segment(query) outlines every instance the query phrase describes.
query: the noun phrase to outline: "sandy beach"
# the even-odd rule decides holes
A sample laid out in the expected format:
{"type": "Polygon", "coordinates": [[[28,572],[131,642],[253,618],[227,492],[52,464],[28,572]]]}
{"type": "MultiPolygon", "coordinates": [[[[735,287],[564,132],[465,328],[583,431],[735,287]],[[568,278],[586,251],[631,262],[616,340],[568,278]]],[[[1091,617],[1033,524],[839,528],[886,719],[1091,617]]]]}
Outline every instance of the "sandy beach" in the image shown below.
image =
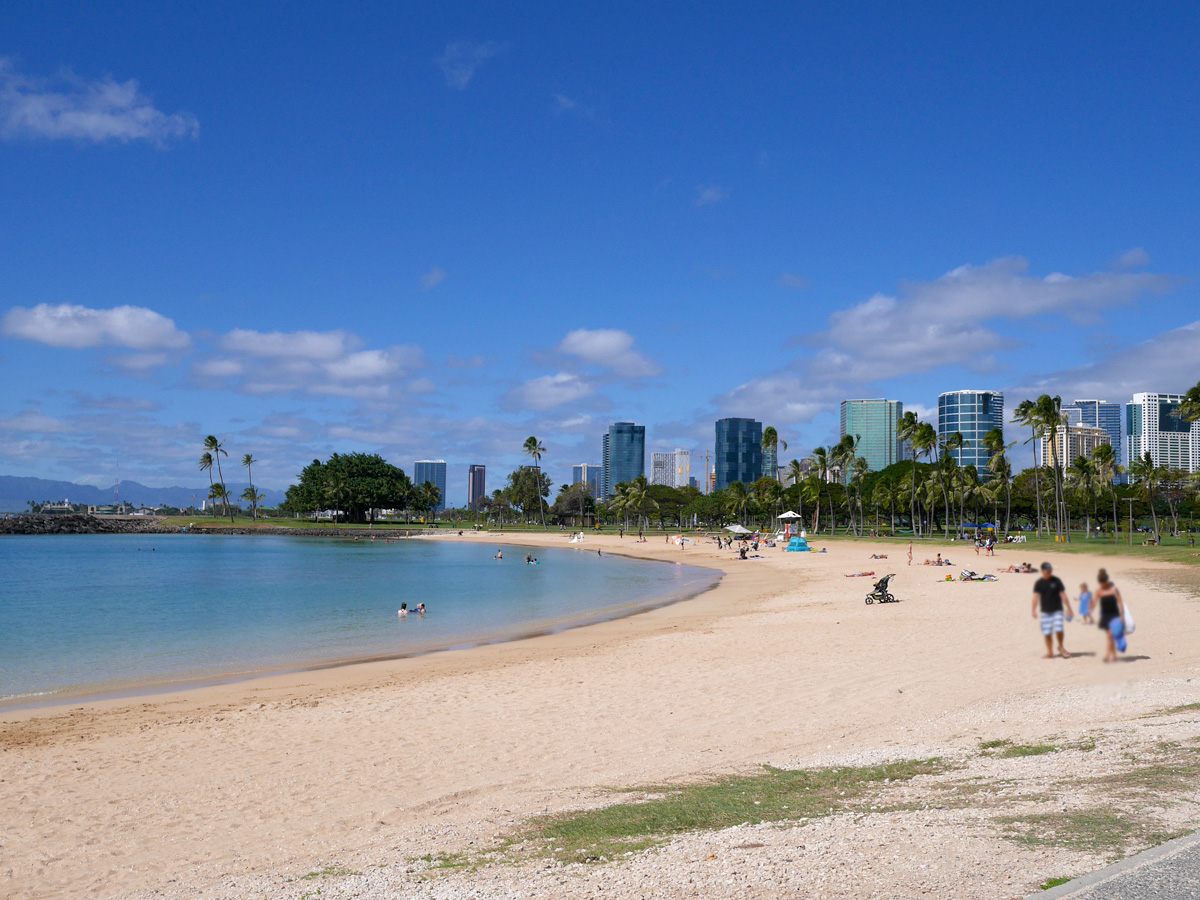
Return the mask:
{"type": "MultiPolygon", "coordinates": [[[[961,545],[919,544],[916,562],[941,550],[953,567],[907,567],[901,545],[815,541],[827,554],[762,550],[764,558],[742,562],[704,542],[682,551],[657,539],[587,537],[581,548],[714,567],[726,573],[718,588],[694,599],[628,618],[530,639],[422,657],[291,674],[171,694],[9,713],[0,717],[0,897],[302,897],[320,880],[325,896],[549,896],[796,896],[854,856],[889,843],[877,819],[805,825],[804,852],[778,827],[756,841],[763,860],[722,870],[707,882],[692,858],[709,859],[703,834],[633,859],[560,876],[496,866],[432,878],[419,858],[481,847],[537,814],[604,803],[610,789],[690,779],[767,764],[794,767],[859,760],[973,753],[982,742],[1093,734],[1127,749],[1158,738],[1137,717],[1200,700],[1200,598],[1174,587],[1180,567],[1080,554],[1049,555],[1071,593],[1105,564],[1137,612],[1138,627],[1125,662],[1104,665],[1102,633],[1076,620],[1066,627],[1071,660],[1043,660],[1040,632],[1029,611],[1033,575],[1000,574],[996,583],[946,583],[963,565],[985,573],[1019,560],[1041,562],[1022,547],[1002,547],[993,561],[961,545]],[[897,605],[867,606],[862,601],[873,580],[846,574],[896,572],[897,605]],[[857,836],[837,859],[815,853],[825,829],[844,827],[857,836]]],[[[1019,897],[1036,888],[1046,869],[1103,864],[1100,854],[1067,856],[1020,846],[983,824],[972,827],[936,809],[908,839],[905,860],[888,869],[879,850],[873,888],[843,878],[813,896],[951,896],[967,875],[983,878],[969,896],[1019,897]],[[931,868],[910,878],[922,859],[941,861],[945,884],[931,868]],[[985,861],[1007,875],[985,878],[974,870],[985,861]]],[[[564,534],[448,537],[444,540],[567,546],[564,534]]],[[[1031,767],[1013,778],[1043,777],[1031,767]]],[[[501,565],[521,565],[515,550],[501,565]]]]}

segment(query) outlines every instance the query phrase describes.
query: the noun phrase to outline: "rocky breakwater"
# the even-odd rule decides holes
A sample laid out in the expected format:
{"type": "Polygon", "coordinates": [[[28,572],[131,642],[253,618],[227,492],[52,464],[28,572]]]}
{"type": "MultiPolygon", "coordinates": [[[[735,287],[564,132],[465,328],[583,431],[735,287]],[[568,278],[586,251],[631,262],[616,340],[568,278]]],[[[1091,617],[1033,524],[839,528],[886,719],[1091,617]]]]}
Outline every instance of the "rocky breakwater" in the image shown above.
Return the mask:
{"type": "Polygon", "coordinates": [[[0,535],[112,534],[177,533],[181,530],[173,527],[162,527],[160,519],[153,517],[94,516],[79,514],[57,515],[25,514],[0,519],[0,535]]]}

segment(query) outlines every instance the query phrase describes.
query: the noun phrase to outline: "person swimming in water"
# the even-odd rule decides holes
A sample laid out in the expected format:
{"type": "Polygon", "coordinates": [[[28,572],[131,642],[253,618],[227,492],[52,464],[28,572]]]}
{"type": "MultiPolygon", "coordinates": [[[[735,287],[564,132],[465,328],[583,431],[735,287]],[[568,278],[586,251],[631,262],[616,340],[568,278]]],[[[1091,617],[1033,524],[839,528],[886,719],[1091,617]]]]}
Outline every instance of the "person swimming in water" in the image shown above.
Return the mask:
{"type": "Polygon", "coordinates": [[[400,609],[398,611],[398,617],[406,617],[409,613],[406,602],[402,602],[400,609]]]}
{"type": "Polygon", "coordinates": [[[501,560],[503,559],[503,555],[501,550],[498,550],[496,554],[493,558],[497,560],[501,560]]]}

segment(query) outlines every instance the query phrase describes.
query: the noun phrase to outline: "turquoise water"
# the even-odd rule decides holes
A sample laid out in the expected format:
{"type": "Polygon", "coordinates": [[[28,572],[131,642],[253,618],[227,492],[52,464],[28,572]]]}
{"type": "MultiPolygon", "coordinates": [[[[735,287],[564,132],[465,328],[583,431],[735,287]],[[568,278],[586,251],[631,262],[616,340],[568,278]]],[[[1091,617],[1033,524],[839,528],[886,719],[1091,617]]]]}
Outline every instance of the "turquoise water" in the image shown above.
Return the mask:
{"type": "Polygon", "coordinates": [[[496,546],[463,542],[400,541],[393,543],[282,537],[87,535],[0,537],[0,708],[56,701],[85,694],[123,692],[354,660],[419,654],[618,616],[705,590],[717,580],[709,570],[667,563],[654,563],[567,549],[533,549],[542,564],[524,565],[525,548],[506,547],[504,561],[493,560],[496,546]],[[397,617],[401,602],[427,604],[427,616],[397,617]]]}

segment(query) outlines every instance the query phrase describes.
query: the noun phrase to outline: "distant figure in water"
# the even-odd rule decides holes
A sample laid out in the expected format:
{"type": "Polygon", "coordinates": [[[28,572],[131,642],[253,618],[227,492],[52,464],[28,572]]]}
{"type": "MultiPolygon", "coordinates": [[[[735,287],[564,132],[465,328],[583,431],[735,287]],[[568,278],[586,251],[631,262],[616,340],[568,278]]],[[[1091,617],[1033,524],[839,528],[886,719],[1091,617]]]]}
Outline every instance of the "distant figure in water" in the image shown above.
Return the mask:
{"type": "Polygon", "coordinates": [[[602,557],[602,554],[600,550],[598,548],[597,553],[599,557],[602,557]]]}
{"type": "Polygon", "coordinates": [[[406,602],[402,602],[400,609],[398,611],[398,617],[407,617],[409,612],[406,602]]]}
{"type": "Polygon", "coordinates": [[[493,557],[494,559],[498,560],[502,560],[503,556],[502,551],[498,550],[497,554],[493,557]]]}
{"type": "Polygon", "coordinates": [[[416,607],[416,611],[420,616],[424,616],[426,612],[426,608],[424,603],[422,602],[416,607]]]}
{"type": "Polygon", "coordinates": [[[531,564],[533,560],[531,554],[527,554],[524,558],[524,562],[527,564],[531,564]]]}

